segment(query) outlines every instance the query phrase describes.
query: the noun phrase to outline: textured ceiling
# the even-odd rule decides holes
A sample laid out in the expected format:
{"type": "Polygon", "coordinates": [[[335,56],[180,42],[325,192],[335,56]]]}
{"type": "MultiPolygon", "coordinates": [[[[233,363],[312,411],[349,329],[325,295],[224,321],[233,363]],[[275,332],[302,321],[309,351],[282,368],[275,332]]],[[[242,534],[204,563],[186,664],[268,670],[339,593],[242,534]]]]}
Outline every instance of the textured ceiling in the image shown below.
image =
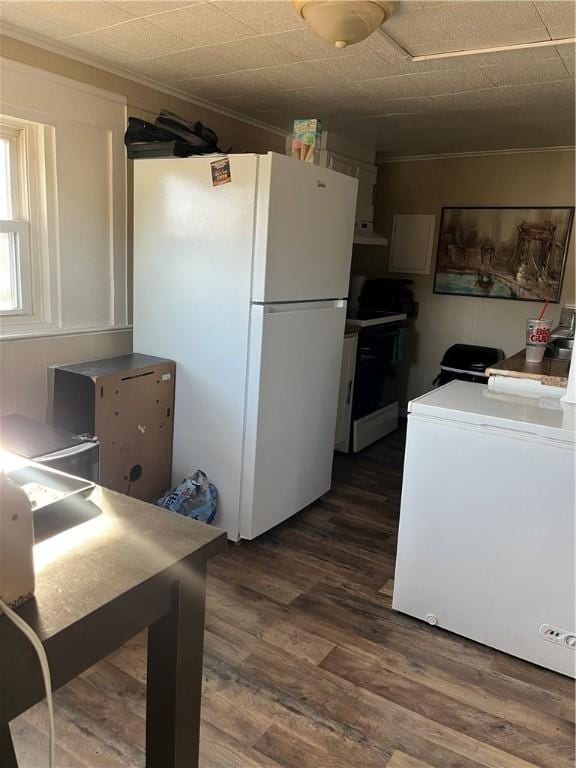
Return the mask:
{"type": "Polygon", "coordinates": [[[286,0],[203,0],[196,2],[132,0],[1,0],[0,11],[5,33],[15,28],[52,41],[75,52],[169,86],[184,93],[288,131],[293,117],[320,116],[329,128],[376,147],[387,155],[409,155],[574,144],[574,45],[415,62],[402,49],[416,55],[575,37],[575,1],[481,0],[404,0],[383,28],[400,46],[378,32],[362,43],[339,51],[315,37],[286,0]]]}

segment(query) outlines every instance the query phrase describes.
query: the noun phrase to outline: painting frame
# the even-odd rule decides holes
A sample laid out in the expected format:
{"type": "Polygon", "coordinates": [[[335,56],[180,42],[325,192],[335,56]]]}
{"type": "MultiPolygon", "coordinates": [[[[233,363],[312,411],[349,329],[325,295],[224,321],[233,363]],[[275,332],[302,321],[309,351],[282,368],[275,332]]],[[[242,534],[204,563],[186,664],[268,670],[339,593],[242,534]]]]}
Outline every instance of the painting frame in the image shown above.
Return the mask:
{"type": "MultiPolygon", "coordinates": [[[[536,205],[506,206],[497,205],[487,206],[442,206],[437,241],[433,289],[433,294],[522,301],[559,303],[565,274],[576,207],[563,205],[549,206],[536,205]],[[510,238],[490,246],[492,273],[483,266],[485,248],[477,243],[471,248],[448,242],[447,220],[452,215],[456,218],[478,211],[480,219],[482,213],[491,212],[498,224],[509,214],[515,213],[519,215],[524,211],[536,212],[540,219],[539,223],[523,221],[522,227],[527,230],[542,229],[547,225],[552,238],[556,228],[551,229],[551,221],[546,216],[564,217],[563,241],[550,240],[549,251],[555,246],[555,261],[561,262],[550,285],[546,289],[548,295],[534,295],[534,289],[526,277],[526,283],[519,282],[518,275],[499,275],[494,264],[498,259],[499,249],[510,248],[510,238]],[[450,267],[449,247],[474,252],[474,261],[480,260],[480,266],[473,266],[466,262],[468,254],[464,256],[461,265],[450,267]],[[492,293],[490,281],[498,283],[499,293],[492,293]],[[471,286],[474,269],[478,270],[475,283],[479,286],[471,286]],[[504,285],[510,294],[505,296],[504,285]],[[502,283],[502,277],[507,283],[502,283]],[[462,285],[459,290],[459,281],[462,285]]],[[[516,257],[520,246],[520,235],[516,235],[515,252],[516,257]]],[[[523,238],[522,245],[526,239],[529,249],[532,241],[529,236],[523,238]]]]}

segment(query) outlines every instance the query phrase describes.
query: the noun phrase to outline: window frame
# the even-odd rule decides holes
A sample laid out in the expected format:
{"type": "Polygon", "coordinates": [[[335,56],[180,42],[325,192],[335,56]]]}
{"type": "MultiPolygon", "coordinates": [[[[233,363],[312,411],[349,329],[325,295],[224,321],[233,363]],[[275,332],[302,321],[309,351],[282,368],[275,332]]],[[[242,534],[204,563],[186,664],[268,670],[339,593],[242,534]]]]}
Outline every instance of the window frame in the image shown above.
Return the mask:
{"type": "Polygon", "coordinates": [[[16,299],[15,306],[7,309],[0,309],[0,317],[33,316],[33,292],[30,238],[30,213],[27,178],[27,141],[26,128],[21,125],[15,125],[15,121],[0,116],[0,137],[9,143],[9,162],[10,184],[9,188],[11,217],[7,219],[0,219],[0,233],[12,234],[14,255],[11,265],[12,292],[16,299]]]}
{"type": "Polygon", "coordinates": [[[25,221],[13,220],[0,220],[0,233],[13,234],[13,248],[14,254],[10,266],[12,289],[12,293],[16,298],[15,307],[0,309],[0,317],[26,316],[31,317],[33,313],[31,260],[29,230],[29,223],[25,221]]]}
{"type": "MultiPolygon", "coordinates": [[[[38,331],[45,332],[54,329],[57,318],[55,299],[58,288],[58,273],[54,271],[50,245],[52,239],[49,227],[49,209],[56,196],[55,176],[50,170],[55,162],[54,129],[50,126],[0,113],[0,135],[11,142],[10,164],[12,195],[12,219],[0,219],[0,232],[13,233],[16,244],[17,254],[13,279],[17,280],[18,306],[0,311],[0,338],[38,331]],[[51,281],[51,274],[56,279],[51,281]]],[[[50,226],[57,225],[55,219],[50,226]]]]}

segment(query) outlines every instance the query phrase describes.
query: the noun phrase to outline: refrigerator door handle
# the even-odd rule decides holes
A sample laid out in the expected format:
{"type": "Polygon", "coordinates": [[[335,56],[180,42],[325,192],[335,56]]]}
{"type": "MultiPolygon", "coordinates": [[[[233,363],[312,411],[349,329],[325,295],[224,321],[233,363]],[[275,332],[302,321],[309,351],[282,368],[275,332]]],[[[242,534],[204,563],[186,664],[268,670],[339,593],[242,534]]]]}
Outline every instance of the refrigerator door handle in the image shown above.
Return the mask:
{"type": "Polygon", "coordinates": [[[326,309],[343,309],[346,305],[346,301],[342,299],[333,299],[329,300],[310,301],[300,302],[288,302],[273,304],[261,304],[264,309],[264,314],[275,314],[291,312],[296,312],[326,309]]]}

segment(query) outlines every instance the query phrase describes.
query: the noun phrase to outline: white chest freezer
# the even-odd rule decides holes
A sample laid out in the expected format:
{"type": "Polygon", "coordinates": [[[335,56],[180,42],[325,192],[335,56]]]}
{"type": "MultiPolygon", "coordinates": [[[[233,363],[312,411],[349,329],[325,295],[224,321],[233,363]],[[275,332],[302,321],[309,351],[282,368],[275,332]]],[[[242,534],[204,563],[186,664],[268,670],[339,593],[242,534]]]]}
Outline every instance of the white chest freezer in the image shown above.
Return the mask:
{"type": "Polygon", "coordinates": [[[528,397],[494,392],[484,385],[455,381],[410,403],[393,608],[499,650],[573,677],[576,657],[574,577],[575,443],[576,408],[554,398],[528,397]]]}

